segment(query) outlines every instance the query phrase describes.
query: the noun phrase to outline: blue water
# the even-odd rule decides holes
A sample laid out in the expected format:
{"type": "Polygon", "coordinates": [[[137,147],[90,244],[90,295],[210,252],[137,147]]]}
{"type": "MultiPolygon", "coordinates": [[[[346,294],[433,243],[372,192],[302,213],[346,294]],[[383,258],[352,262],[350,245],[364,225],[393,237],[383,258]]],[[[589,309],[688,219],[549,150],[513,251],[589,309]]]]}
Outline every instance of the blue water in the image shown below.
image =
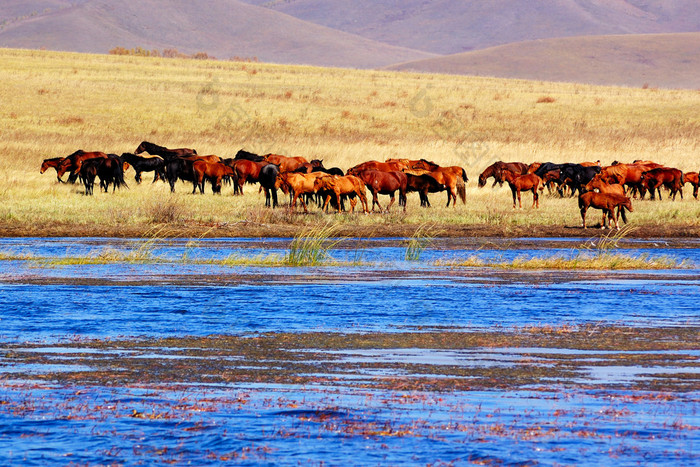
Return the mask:
{"type": "MultiPolygon", "coordinates": [[[[28,255],[31,259],[0,262],[0,375],[11,374],[14,364],[3,348],[11,344],[45,344],[49,346],[86,339],[124,339],[173,336],[250,335],[259,332],[391,332],[439,329],[494,330],[533,325],[556,326],[593,323],[637,327],[700,326],[700,241],[623,241],[620,252],[633,255],[665,256],[686,264],[683,269],[660,271],[534,271],[520,272],[454,267],[449,263],[472,257],[498,261],[553,255],[570,257],[582,251],[580,240],[440,240],[428,245],[418,261],[406,261],[404,239],[341,241],[331,254],[342,266],[309,268],[203,265],[177,261],[183,257],[202,259],[286,254],[290,239],[226,239],[147,241],[125,239],[0,239],[0,254],[28,255]],[[147,264],[56,265],[47,259],[98,255],[107,251],[131,252],[145,248],[156,260],[147,264]]],[[[137,464],[240,464],[423,465],[442,461],[463,465],[577,464],[697,465],[700,461],[700,391],[674,394],[595,390],[584,387],[644,373],[644,367],[611,368],[591,367],[589,375],[581,375],[581,387],[556,387],[527,390],[468,391],[443,393],[360,389],[347,380],[325,386],[233,384],[225,387],[202,384],[112,387],[0,379],[0,465],[137,464]]],[[[696,371],[697,350],[688,352],[688,373],[696,371]]],[[[461,358],[480,358],[485,349],[466,349],[461,358]]],[[[445,354],[418,354],[414,358],[445,358],[445,354]]],[[[55,367],[51,370],[70,372],[86,368],[55,367]]],[[[390,358],[370,352],[362,358],[390,358]]],[[[499,356],[490,356],[491,365],[498,365],[499,356]]],[[[500,358],[510,366],[513,358],[500,358]]]]}

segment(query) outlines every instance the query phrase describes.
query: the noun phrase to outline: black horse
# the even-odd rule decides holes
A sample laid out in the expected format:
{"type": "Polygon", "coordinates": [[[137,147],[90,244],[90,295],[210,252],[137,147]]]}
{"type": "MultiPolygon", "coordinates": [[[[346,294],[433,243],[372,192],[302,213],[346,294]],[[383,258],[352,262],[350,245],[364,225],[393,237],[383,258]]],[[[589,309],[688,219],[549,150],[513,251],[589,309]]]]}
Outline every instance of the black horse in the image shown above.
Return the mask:
{"type": "Polygon", "coordinates": [[[147,152],[152,155],[157,155],[162,157],[166,160],[181,156],[188,156],[197,155],[197,151],[195,149],[185,148],[170,149],[147,141],[142,141],[135,151],[135,154],[139,154],[143,152],[147,152]]]}
{"type": "Polygon", "coordinates": [[[93,195],[94,191],[94,183],[95,177],[99,177],[100,181],[100,188],[108,193],[109,185],[113,185],[113,192],[118,188],[123,186],[129,188],[124,180],[123,175],[123,165],[124,161],[118,156],[114,154],[108,154],[108,158],[99,158],[89,159],[83,162],[79,174],[80,180],[85,187],[85,195],[93,195]]]}
{"type": "Polygon", "coordinates": [[[141,175],[142,172],[155,172],[153,182],[159,179],[165,180],[165,162],[163,158],[157,157],[146,158],[130,153],[124,153],[120,156],[124,161],[130,164],[136,172],[135,181],[140,184],[142,180],[141,175]]]}
{"type": "Polygon", "coordinates": [[[264,156],[262,156],[240,149],[234,157],[234,160],[238,160],[242,159],[249,160],[255,162],[261,162],[265,160],[264,156]]]}
{"type": "Polygon", "coordinates": [[[175,193],[175,185],[178,180],[194,183],[193,193],[195,193],[196,188],[195,177],[193,167],[194,161],[177,157],[165,161],[165,175],[170,186],[171,192],[175,193]]]}
{"type": "Polygon", "coordinates": [[[260,169],[260,173],[258,181],[265,192],[266,199],[265,206],[274,208],[278,206],[277,193],[277,189],[275,186],[276,181],[279,174],[279,166],[274,164],[268,164],[260,169]]]}
{"type": "MultiPolygon", "coordinates": [[[[534,173],[542,178],[547,172],[559,170],[559,177],[553,180],[561,186],[566,184],[571,188],[572,196],[578,191],[581,194],[585,185],[589,183],[596,174],[600,173],[602,167],[596,166],[586,167],[579,164],[572,163],[556,164],[549,162],[542,164],[534,173]]],[[[560,187],[559,192],[560,196],[564,196],[560,187]]]]}

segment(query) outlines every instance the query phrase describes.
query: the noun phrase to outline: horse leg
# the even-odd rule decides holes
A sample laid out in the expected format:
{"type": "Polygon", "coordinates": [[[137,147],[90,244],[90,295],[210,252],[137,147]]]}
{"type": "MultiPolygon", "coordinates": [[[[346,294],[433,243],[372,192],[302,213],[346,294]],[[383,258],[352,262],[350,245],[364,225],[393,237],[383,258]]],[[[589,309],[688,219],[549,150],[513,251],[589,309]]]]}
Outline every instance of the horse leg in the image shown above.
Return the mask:
{"type": "Polygon", "coordinates": [[[516,207],[516,191],[515,187],[511,187],[512,194],[513,200],[513,209],[517,208],[516,207]]]}
{"type": "Polygon", "coordinates": [[[517,189],[517,197],[518,201],[519,209],[522,209],[521,194],[521,190],[519,189],[517,189]]]}
{"type": "Polygon", "coordinates": [[[395,196],[394,192],[391,192],[390,197],[390,202],[387,207],[386,210],[388,212],[389,212],[392,205],[394,204],[395,200],[395,196]]]}
{"type": "MultiPolygon", "coordinates": [[[[336,201],[338,205],[338,213],[342,213],[341,212],[340,195],[339,192],[336,192],[336,201]]],[[[352,198],[351,200],[351,212],[353,212],[354,208],[354,203],[352,198]]]]}
{"type": "Polygon", "coordinates": [[[331,199],[331,195],[332,196],[330,193],[326,195],[326,199],[322,209],[325,212],[327,212],[327,207],[331,199]]]}
{"type": "Polygon", "coordinates": [[[277,191],[276,188],[272,187],[270,190],[272,193],[272,197],[273,209],[277,207],[278,205],[277,195],[277,191]]]}
{"type": "Polygon", "coordinates": [[[587,208],[584,206],[580,208],[580,212],[582,219],[582,228],[584,229],[588,228],[586,226],[586,214],[587,208]]]}
{"type": "Polygon", "coordinates": [[[537,186],[534,186],[533,189],[533,208],[539,208],[539,196],[537,192],[537,186]]]}
{"type": "Polygon", "coordinates": [[[602,211],[601,230],[604,230],[606,227],[606,219],[609,215],[609,211],[608,211],[605,209],[602,210],[602,211]]]}

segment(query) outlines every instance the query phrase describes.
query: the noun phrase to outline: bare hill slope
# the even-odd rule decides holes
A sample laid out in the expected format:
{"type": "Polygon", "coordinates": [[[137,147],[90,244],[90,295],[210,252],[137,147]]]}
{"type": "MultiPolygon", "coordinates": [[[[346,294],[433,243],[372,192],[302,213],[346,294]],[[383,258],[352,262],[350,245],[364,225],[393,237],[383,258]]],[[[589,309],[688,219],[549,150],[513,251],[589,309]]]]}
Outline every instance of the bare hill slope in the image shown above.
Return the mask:
{"type": "Polygon", "coordinates": [[[573,82],[607,85],[642,86],[647,84],[653,87],[700,89],[700,33],[681,33],[677,34],[596,36],[530,41],[448,56],[396,65],[388,68],[396,70],[477,75],[498,77],[573,82]]]}
{"type": "Polygon", "coordinates": [[[143,0],[136,2],[124,0],[85,0],[81,3],[77,2],[47,1],[34,0],[25,6],[10,0],[14,9],[8,16],[24,14],[24,19],[15,16],[0,29],[0,46],[19,48],[46,48],[52,50],[105,53],[113,47],[175,48],[184,53],[204,52],[225,59],[235,56],[258,57],[261,61],[351,67],[378,67],[398,62],[434,56],[428,53],[379,43],[375,41],[300,20],[284,14],[233,0],[210,0],[203,2],[180,0],[143,0]],[[27,15],[27,8],[44,8],[40,13],[27,15]]]}
{"type": "Polygon", "coordinates": [[[591,35],[666,33],[700,31],[700,11],[697,0],[668,0],[660,1],[638,0],[439,0],[357,0],[350,2],[343,0],[244,0],[312,22],[390,44],[442,54],[451,54],[515,42],[537,39],[591,35]]]}

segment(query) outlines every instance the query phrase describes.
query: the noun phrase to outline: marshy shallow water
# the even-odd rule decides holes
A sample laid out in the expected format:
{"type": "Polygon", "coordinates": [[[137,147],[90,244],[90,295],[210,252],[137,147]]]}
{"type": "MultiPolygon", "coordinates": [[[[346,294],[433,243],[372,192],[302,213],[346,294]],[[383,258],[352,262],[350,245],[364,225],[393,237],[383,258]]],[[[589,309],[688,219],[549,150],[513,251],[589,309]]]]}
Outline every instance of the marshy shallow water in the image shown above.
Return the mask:
{"type": "Polygon", "coordinates": [[[463,464],[604,464],[609,462],[686,465],[700,462],[699,368],[700,346],[700,240],[619,240],[615,253],[649,259],[662,258],[677,266],[659,270],[526,270],[458,265],[467,258],[490,264],[525,259],[599,254],[597,240],[541,239],[434,239],[420,246],[416,260],[406,260],[407,239],[341,240],[329,251],[331,258],[319,266],[294,267],[281,264],[291,239],[134,240],[90,238],[0,238],[0,385],[0,460],[3,464],[218,463],[231,460],[244,463],[421,464],[440,462],[463,464]]]}

